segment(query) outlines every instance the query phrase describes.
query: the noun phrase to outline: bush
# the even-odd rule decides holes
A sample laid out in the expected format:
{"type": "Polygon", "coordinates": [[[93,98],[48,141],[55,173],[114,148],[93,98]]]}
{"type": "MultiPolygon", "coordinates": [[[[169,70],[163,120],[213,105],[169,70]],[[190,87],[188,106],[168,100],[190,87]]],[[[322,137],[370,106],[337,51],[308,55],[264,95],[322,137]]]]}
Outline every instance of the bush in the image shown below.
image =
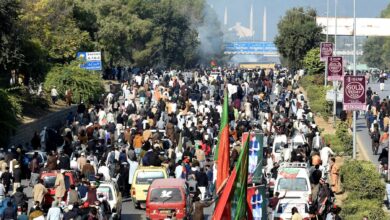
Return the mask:
{"type": "Polygon", "coordinates": [[[337,137],[336,135],[332,134],[325,134],[323,137],[325,143],[330,145],[331,149],[338,155],[340,155],[344,153],[345,151],[344,147],[342,143],[337,137]]]}
{"type": "Polygon", "coordinates": [[[382,208],[382,203],[381,201],[373,200],[366,200],[352,199],[348,198],[344,203],[344,204],[342,208],[341,216],[346,220],[350,220],[363,219],[364,216],[366,216],[371,220],[382,220],[386,219],[386,215],[383,209],[382,208]]]}
{"type": "Polygon", "coordinates": [[[331,106],[326,100],[326,95],[327,89],[323,86],[321,78],[322,79],[324,77],[319,77],[319,75],[308,75],[306,76],[305,76],[301,79],[300,84],[305,90],[307,94],[307,97],[310,103],[310,107],[313,112],[314,113],[321,116],[326,120],[329,119],[327,118],[331,115],[332,109],[331,111],[331,106]]]}
{"type": "Polygon", "coordinates": [[[99,74],[97,74],[79,67],[79,62],[72,62],[71,64],[62,66],[57,66],[52,68],[47,75],[45,79],[44,86],[46,92],[50,94],[52,86],[56,86],[60,98],[63,98],[67,89],[71,89],[73,93],[72,99],[77,101],[82,100],[87,101],[91,99],[96,101],[103,92],[104,94],[104,89],[103,82],[99,74]]]}
{"type": "Polygon", "coordinates": [[[308,74],[312,75],[313,74],[323,74],[325,70],[325,64],[320,59],[320,48],[314,48],[307,52],[307,53],[303,61],[304,68],[306,69],[308,74]]]}
{"type": "Polygon", "coordinates": [[[345,122],[340,122],[337,124],[336,131],[336,136],[342,145],[344,149],[344,151],[347,155],[351,155],[352,154],[353,146],[353,139],[352,135],[349,134],[349,128],[347,123],[345,122]]]}
{"type": "Polygon", "coordinates": [[[377,201],[382,203],[385,193],[385,185],[381,182],[379,172],[378,174],[376,167],[370,162],[366,161],[352,160],[348,160],[341,168],[341,181],[344,189],[350,192],[349,199],[358,199],[362,200],[365,199],[369,199],[377,201]]]}
{"type": "Polygon", "coordinates": [[[17,120],[20,115],[22,112],[22,107],[21,107],[19,99],[15,96],[10,95],[6,90],[0,89],[0,127],[1,127],[0,132],[0,143],[4,144],[8,142],[8,139],[13,130],[15,129],[18,124],[17,120]]]}

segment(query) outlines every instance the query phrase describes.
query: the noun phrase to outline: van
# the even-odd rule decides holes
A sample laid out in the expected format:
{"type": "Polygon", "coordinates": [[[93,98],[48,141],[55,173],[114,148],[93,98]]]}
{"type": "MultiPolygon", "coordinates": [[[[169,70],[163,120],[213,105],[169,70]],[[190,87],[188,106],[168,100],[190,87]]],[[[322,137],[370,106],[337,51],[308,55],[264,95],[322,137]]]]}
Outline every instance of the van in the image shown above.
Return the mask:
{"type": "Polygon", "coordinates": [[[190,212],[192,204],[191,201],[190,193],[186,184],[185,180],[179,179],[170,178],[168,179],[155,179],[149,188],[147,197],[146,202],[146,217],[151,220],[158,219],[163,219],[173,217],[177,219],[186,219],[186,216],[190,216],[190,212]]]}
{"type": "Polygon", "coordinates": [[[104,181],[100,183],[98,188],[97,189],[97,196],[101,195],[105,196],[110,206],[112,214],[112,219],[119,219],[121,218],[122,204],[122,195],[116,182],[112,181],[104,181]]]}
{"type": "Polygon", "coordinates": [[[168,178],[167,171],[165,167],[143,166],[139,166],[141,167],[138,167],[134,174],[134,176],[132,182],[132,186],[130,192],[133,203],[135,207],[135,208],[139,208],[140,206],[146,202],[146,199],[149,187],[155,179],[164,179],[168,178]]]}
{"type": "Polygon", "coordinates": [[[275,182],[274,195],[278,191],[282,196],[286,192],[285,198],[300,198],[304,199],[310,203],[311,201],[311,186],[309,176],[309,172],[307,168],[307,163],[296,163],[298,162],[290,163],[284,162],[280,164],[277,178],[275,182]]]}

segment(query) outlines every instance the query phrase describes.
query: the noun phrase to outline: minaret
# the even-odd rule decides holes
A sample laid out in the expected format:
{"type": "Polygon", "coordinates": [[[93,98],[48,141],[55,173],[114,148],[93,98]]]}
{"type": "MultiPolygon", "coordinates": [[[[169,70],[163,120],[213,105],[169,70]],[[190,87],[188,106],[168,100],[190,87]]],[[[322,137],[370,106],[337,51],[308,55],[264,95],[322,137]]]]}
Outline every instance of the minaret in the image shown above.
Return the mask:
{"type": "Polygon", "coordinates": [[[252,36],[253,34],[253,4],[251,4],[250,13],[250,22],[249,27],[251,31],[252,36]]]}
{"type": "Polygon", "coordinates": [[[267,41],[267,14],[266,7],[264,7],[263,22],[263,41],[267,41]]]}
{"type": "Polygon", "coordinates": [[[228,15],[227,8],[225,5],[224,18],[224,25],[227,26],[228,20],[228,15]]]}

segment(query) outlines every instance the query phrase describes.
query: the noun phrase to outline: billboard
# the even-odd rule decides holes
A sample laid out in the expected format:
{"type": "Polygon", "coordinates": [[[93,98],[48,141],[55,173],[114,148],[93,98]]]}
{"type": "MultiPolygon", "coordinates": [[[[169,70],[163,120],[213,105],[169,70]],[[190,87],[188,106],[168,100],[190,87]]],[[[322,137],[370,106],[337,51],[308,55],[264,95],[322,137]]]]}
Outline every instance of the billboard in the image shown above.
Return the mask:
{"type": "MultiPolygon", "coordinates": [[[[249,177],[248,178],[248,183],[260,183],[261,181],[262,175],[262,171],[263,149],[263,134],[259,132],[251,132],[250,135],[251,135],[249,139],[249,156],[248,173],[249,177]]],[[[242,143],[244,144],[247,139],[249,133],[245,132],[242,136],[242,143]]]]}
{"type": "Polygon", "coordinates": [[[345,76],[344,77],[344,84],[343,105],[343,110],[366,110],[366,80],[365,76],[357,76],[347,75],[345,76]]]}
{"type": "Polygon", "coordinates": [[[84,62],[80,67],[89,70],[102,70],[101,53],[102,52],[78,52],[76,57],[84,62]]]}
{"type": "Polygon", "coordinates": [[[268,56],[266,55],[273,56],[278,56],[278,51],[274,43],[272,42],[232,42],[228,43],[224,43],[224,53],[227,54],[256,54],[263,55],[268,56]]]}
{"type": "Polygon", "coordinates": [[[249,187],[247,189],[247,200],[248,214],[247,219],[252,220],[266,220],[268,219],[267,210],[267,202],[268,204],[266,197],[266,186],[264,185],[257,185],[259,186],[249,187]]]}
{"type": "Polygon", "coordinates": [[[333,43],[325,42],[321,42],[320,47],[320,59],[321,61],[325,61],[326,62],[328,57],[333,55],[333,43]]]}
{"type": "Polygon", "coordinates": [[[328,57],[327,65],[328,69],[328,80],[331,81],[340,81],[344,78],[342,78],[343,74],[343,58],[341,57],[328,57]]]}
{"type": "MultiPolygon", "coordinates": [[[[356,36],[390,36],[390,19],[386,18],[356,18],[356,36]]],[[[338,17],[337,20],[337,35],[342,35],[349,36],[353,35],[354,30],[353,29],[354,19],[350,18],[338,17]]],[[[334,35],[336,30],[335,29],[335,17],[329,17],[327,21],[327,17],[316,17],[316,21],[317,25],[324,27],[321,33],[325,34],[328,32],[329,35],[334,35]],[[330,25],[327,27],[327,23],[330,25]]]]}

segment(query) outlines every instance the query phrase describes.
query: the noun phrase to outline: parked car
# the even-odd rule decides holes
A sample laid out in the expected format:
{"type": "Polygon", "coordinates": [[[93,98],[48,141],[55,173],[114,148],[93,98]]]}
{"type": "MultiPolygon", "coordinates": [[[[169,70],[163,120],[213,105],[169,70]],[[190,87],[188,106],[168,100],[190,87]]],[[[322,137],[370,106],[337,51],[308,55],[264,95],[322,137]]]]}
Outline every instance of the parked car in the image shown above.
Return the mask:
{"type": "Polygon", "coordinates": [[[100,182],[99,186],[97,189],[97,196],[101,195],[105,196],[110,206],[112,214],[112,219],[120,219],[121,215],[122,207],[122,196],[121,192],[120,192],[117,184],[113,181],[102,181],[104,182],[100,182]]]}
{"type": "Polygon", "coordinates": [[[145,203],[149,187],[155,179],[165,179],[168,177],[167,172],[165,167],[143,166],[139,166],[141,167],[138,167],[134,174],[131,190],[130,192],[133,203],[135,207],[135,208],[139,208],[141,204],[145,203]]]}
{"type": "Polygon", "coordinates": [[[32,159],[35,152],[39,153],[38,154],[38,160],[41,165],[45,166],[47,161],[47,156],[46,152],[40,151],[29,151],[31,152],[26,152],[23,159],[23,165],[28,166],[30,163],[32,159]]]}
{"type": "Polygon", "coordinates": [[[280,199],[273,214],[273,219],[282,220],[291,220],[292,213],[291,212],[293,207],[296,207],[303,220],[308,220],[310,219],[309,214],[309,204],[304,199],[290,198],[280,199]]]}
{"type": "MultiPolygon", "coordinates": [[[[48,193],[45,195],[44,200],[42,206],[44,210],[48,210],[51,206],[52,203],[55,199],[55,191],[56,193],[55,184],[57,174],[61,171],[57,170],[55,171],[45,171],[41,172],[40,177],[43,181],[44,186],[48,189],[48,193]]],[[[76,174],[72,171],[65,171],[64,176],[65,185],[66,191],[68,191],[70,187],[70,185],[75,185],[77,184],[76,179],[77,181],[76,174]]],[[[67,194],[66,192],[62,200],[66,200],[67,194]]]]}
{"type": "Polygon", "coordinates": [[[192,206],[192,199],[190,193],[186,184],[185,180],[179,179],[170,178],[168,179],[157,179],[153,181],[149,188],[146,201],[146,218],[152,220],[164,219],[169,218],[174,216],[178,219],[187,219],[187,216],[191,215],[190,211],[192,206]]]}
{"type": "Polygon", "coordinates": [[[282,193],[286,192],[286,198],[301,198],[308,202],[311,202],[311,187],[309,177],[309,172],[307,168],[307,163],[289,163],[285,162],[280,164],[280,168],[279,169],[277,178],[275,182],[274,196],[276,192],[282,193]]]}

